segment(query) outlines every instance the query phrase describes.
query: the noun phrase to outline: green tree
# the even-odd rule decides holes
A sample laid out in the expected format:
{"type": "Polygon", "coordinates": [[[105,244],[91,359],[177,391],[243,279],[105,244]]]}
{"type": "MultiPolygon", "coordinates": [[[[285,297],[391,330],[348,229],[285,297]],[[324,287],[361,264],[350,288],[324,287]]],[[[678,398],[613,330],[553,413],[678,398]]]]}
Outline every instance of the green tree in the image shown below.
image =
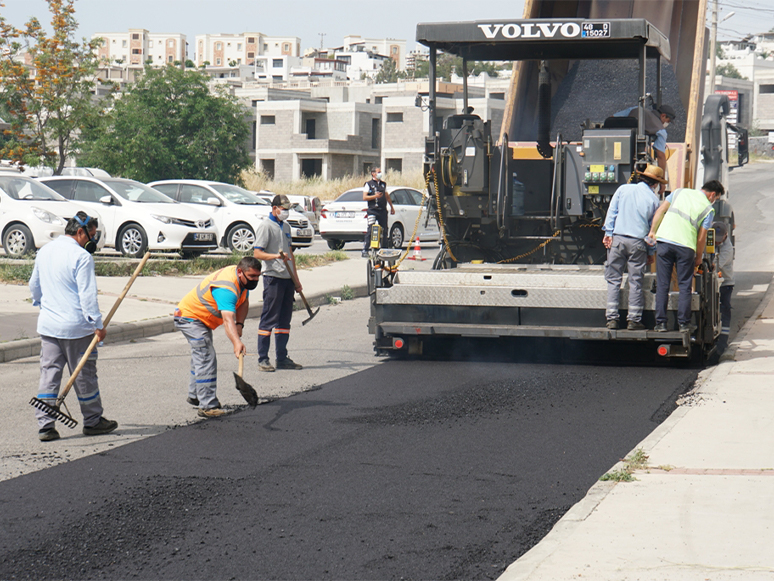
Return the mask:
{"type": "Polygon", "coordinates": [[[728,63],[716,67],[716,75],[721,76],[728,78],[742,79],[747,80],[747,78],[742,75],[732,64],[728,63]]]}
{"type": "Polygon", "coordinates": [[[398,70],[396,62],[391,58],[386,58],[383,62],[381,67],[376,76],[375,81],[377,84],[386,83],[395,83],[398,79],[405,78],[406,74],[398,70]]]}
{"type": "Polygon", "coordinates": [[[4,105],[10,127],[7,134],[8,139],[0,152],[1,156],[32,165],[43,163],[53,168],[56,175],[60,173],[73,146],[73,139],[80,127],[96,111],[91,96],[96,83],[97,56],[96,51],[103,39],[96,39],[79,43],[74,41],[77,23],[74,17],[74,0],[46,0],[51,17],[52,35],[48,35],[36,17],[32,17],[21,30],[10,24],[0,14],[0,99],[4,105]]]}
{"type": "Polygon", "coordinates": [[[157,179],[174,179],[178,178],[201,179],[239,183],[241,171],[252,165],[247,150],[247,142],[251,131],[245,109],[232,97],[219,88],[217,93],[210,92],[208,85],[209,76],[199,70],[187,71],[171,65],[157,69],[145,68],[143,75],[115,104],[112,109],[84,131],[78,160],[81,165],[100,167],[113,174],[145,182],[157,179]]]}

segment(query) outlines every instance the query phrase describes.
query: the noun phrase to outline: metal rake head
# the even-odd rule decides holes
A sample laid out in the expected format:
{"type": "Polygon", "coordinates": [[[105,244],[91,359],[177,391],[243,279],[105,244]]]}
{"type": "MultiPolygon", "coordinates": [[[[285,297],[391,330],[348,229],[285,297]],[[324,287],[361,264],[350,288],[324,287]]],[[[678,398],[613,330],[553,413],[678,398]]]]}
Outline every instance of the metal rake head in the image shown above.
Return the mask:
{"type": "Polygon", "coordinates": [[[30,401],[29,404],[51,416],[71,429],[76,427],[78,423],[75,419],[60,410],[58,406],[53,406],[34,396],[30,401]]]}

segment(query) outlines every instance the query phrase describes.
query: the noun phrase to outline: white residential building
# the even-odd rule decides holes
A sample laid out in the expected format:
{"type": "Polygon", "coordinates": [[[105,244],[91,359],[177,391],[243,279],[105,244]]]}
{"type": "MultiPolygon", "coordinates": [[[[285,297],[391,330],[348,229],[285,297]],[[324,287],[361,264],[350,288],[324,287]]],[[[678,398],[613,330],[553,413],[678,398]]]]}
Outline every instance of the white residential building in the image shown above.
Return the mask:
{"type": "Polygon", "coordinates": [[[358,35],[349,35],[344,38],[343,52],[351,52],[364,51],[381,55],[394,59],[399,71],[406,71],[406,41],[399,39],[377,39],[363,38],[358,35]]]}
{"type": "Polygon", "coordinates": [[[224,66],[253,65],[258,57],[265,56],[280,57],[285,56],[300,57],[300,37],[277,37],[267,36],[259,32],[246,32],[238,34],[213,34],[199,35],[195,36],[194,61],[198,67],[208,63],[213,66],[224,66]]]}
{"type": "Polygon", "coordinates": [[[105,66],[117,64],[123,66],[141,68],[147,63],[153,66],[160,66],[177,62],[184,63],[187,57],[187,44],[185,35],[178,33],[152,33],[145,29],[130,29],[126,32],[116,33],[101,32],[94,34],[92,38],[102,38],[103,41],[97,52],[100,59],[105,66]]]}

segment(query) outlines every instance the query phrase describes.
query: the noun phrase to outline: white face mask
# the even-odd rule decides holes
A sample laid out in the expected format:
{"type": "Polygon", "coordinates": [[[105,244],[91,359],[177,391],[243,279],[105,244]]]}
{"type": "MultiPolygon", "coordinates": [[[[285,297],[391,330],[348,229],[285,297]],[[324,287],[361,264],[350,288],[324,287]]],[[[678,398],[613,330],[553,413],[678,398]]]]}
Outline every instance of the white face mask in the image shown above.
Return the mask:
{"type": "Polygon", "coordinates": [[[663,123],[663,127],[664,129],[668,128],[668,127],[670,124],[670,122],[668,121],[663,123]]]}
{"type": "Polygon", "coordinates": [[[277,217],[279,221],[283,221],[287,219],[289,216],[289,210],[285,209],[282,209],[279,213],[277,217]]]}
{"type": "Polygon", "coordinates": [[[376,174],[376,178],[380,180],[381,180],[381,179],[383,175],[381,172],[379,172],[376,174]]]}

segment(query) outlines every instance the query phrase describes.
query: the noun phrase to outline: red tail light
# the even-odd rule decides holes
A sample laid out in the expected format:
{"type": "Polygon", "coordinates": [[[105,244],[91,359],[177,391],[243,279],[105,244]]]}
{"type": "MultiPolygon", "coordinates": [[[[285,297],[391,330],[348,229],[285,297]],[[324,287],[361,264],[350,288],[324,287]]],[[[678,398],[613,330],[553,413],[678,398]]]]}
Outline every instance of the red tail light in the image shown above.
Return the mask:
{"type": "Polygon", "coordinates": [[[321,218],[327,218],[327,210],[323,208],[321,211],[321,215],[320,213],[321,218]]]}

